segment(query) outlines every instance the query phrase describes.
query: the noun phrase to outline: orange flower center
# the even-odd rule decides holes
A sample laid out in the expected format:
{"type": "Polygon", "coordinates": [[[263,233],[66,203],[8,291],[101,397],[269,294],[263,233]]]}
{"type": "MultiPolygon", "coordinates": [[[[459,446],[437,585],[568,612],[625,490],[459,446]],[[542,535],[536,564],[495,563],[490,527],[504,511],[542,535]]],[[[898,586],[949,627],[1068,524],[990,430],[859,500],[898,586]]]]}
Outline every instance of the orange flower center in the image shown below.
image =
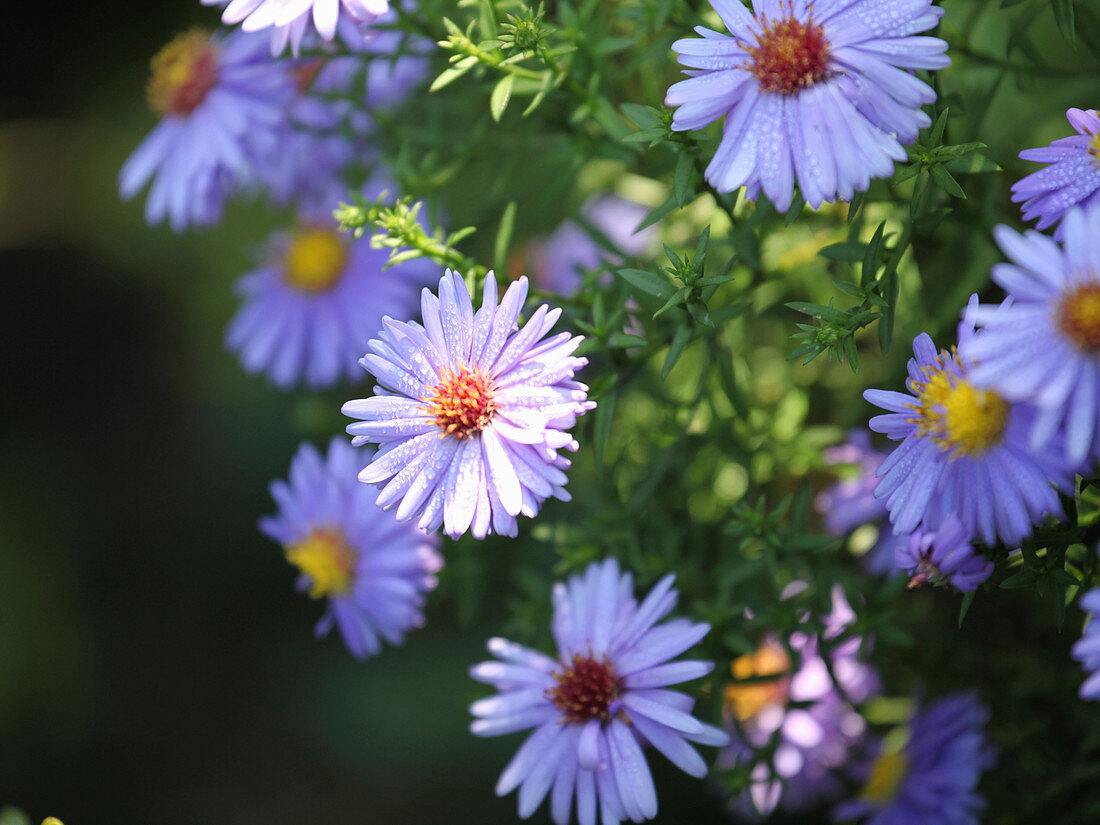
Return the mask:
{"type": "Polygon", "coordinates": [[[790,660],[784,649],[774,642],[766,642],[753,653],[743,655],[732,661],[731,672],[736,680],[754,680],[733,683],[726,686],[724,693],[726,706],[740,722],[748,721],[769,706],[785,704],[789,685],[790,660]]]}
{"type": "Polygon", "coordinates": [[[157,115],[162,117],[169,114],[187,116],[200,105],[217,80],[217,52],[210,40],[210,33],[200,29],[194,29],[176,37],[151,60],[151,76],[147,88],[147,95],[150,106],[157,115]]]}
{"type": "Polygon", "coordinates": [[[1057,320],[1060,329],[1078,348],[1089,353],[1100,352],[1100,282],[1090,281],[1066,293],[1063,297],[1057,311],[1057,320]]]}
{"type": "Polygon", "coordinates": [[[445,367],[440,370],[439,381],[432,390],[432,394],[421,399],[425,402],[427,415],[434,418],[437,425],[444,431],[444,435],[454,435],[460,438],[479,432],[488,424],[496,410],[494,399],[495,390],[491,378],[481,369],[471,370],[461,365],[456,371],[445,367]]]}
{"type": "Polygon", "coordinates": [[[562,711],[566,721],[584,722],[594,718],[610,719],[610,707],[620,693],[620,683],[611,665],[606,659],[599,660],[575,654],[572,663],[553,673],[558,685],[546,691],[547,698],[562,711]]]}
{"type": "Polygon", "coordinates": [[[757,45],[745,48],[752,59],[749,69],[756,78],[762,91],[789,95],[793,95],[821,80],[828,72],[829,46],[824,36],[823,28],[810,22],[803,23],[793,17],[773,23],[766,20],[761,21],[762,29],[757,39],[757,45]]]}

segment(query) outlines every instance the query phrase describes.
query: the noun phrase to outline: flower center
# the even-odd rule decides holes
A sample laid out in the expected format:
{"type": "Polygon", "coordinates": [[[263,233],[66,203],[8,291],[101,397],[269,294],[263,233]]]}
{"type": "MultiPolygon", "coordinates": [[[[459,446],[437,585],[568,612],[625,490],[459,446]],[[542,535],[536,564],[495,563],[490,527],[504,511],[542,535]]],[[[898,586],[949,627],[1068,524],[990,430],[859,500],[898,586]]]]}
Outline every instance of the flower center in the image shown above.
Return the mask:
{"type": "Polygon", "coordinates": [[[752,682],[728,684],[724,692],[725,704],[739,721],[746,722],[768,707],[786,703],[789,680],[788,675],[791,663],[786,651],[773,642],[765,642],[755,653],[742,655],[733,661],[730,672],[738,680],[756,679],[752,682]],[[777,677],[770,680],[763,677],[777,677]]]}
{"type": "Polygon", "coordinates": [[[965,380],[945,370],[945,361],[952,358],[958,363],[957,355],[941,352],[934,366],[923,368],[926,381],[910,383],[918,398],[918,404],[912,405],[919,417],[910,421],[918,425],[917,436],[931,437],[942,450],[960,456],[981,454],[1000,442],[1007,424],[1009,405],[993,391],[978,390],[965,380]]]}
{"type": "Polygon", "coordinates": [[[185,116],[190,114],[204,99],[217,80],[217,51],[211,43],[209,33],[200,29],[194,29],[176,37],[151,60],[152,74],[147,87],[147,95],[150,107],[160,117],[170,114],[185,116]]]}
{"type": "Polygon", "coordinates": [[[353,581],[356,562],[356,554],[339,531],[331,529],[318,529],[309,534],[303,541],[284,547],[286,559],[310,579],[309,595],[314,599],[334,595],[343,595],[349,592],[353,581]]]}
{"type": "Polygon", "coordinates": [[[758,81],[760,89],[766,92],[793,95],[821,80],[828,72],[829,45],[824,36],[823,28],[809,21],[804,23],[792,17],[774,23],[765,19],[761,20],[762,29],[758,36],[756,46],[747,46],[746,50],[752,59],[749,69],[758,81]]]}
{"type": "Polygon", "coordinates": [[[575,654],[571,663],[553,673],[558,685],[546,691],[547,698],[562,711],[565,721],[584,722],[594,718],[609,719],[611,715],[611,708],[620,693],[620,684],[612,666],[606,659],[599,660],[575,654]]]}
{"type": "Polygon", "coordinates": [[[1100,282],[1091,281],[1078,287],[1064,296],[1058,308],[1057,320],[1060,329],[1079,349],[1092,353],[1100,352],[1100,282]]]}
{"type": "Polygon", "coordinates": [[[426,402],[426,412],[447,435],[454,435],[460,438],[479,432],[488,424],[496,410],[494,399],[494,388],[491,378],[481,369],[472,370],[460,365],[456,371],[445,367],[440,370],[439,381],[432,390],[432,394],[421,399],[426,402]]]}
{"type": "Polygon", "coordinates": [[[306,228],[295,233],[286,253],[285,264],[285,278],[289,285],[303,292],[321,292],[331,289],[341,277],[347,264],[347,246],[343,237],[336,230],[317,228],[306,228]]]}
{"type": "Polygon", "coordinates": [[[1100,131],[1098,131],[1092,138],[1088,146],[1088,152],[1096,158],[1098,164],[1100,164],[1100,131]]]}
{"type": "Polygon", "coordinates": [[[880,807],[884,806],[896,798],[900,786],[908,771],[909,761],[904,750],[893,753],[884,753],[874,763],[865,786],[860,797],[880,807]]]}

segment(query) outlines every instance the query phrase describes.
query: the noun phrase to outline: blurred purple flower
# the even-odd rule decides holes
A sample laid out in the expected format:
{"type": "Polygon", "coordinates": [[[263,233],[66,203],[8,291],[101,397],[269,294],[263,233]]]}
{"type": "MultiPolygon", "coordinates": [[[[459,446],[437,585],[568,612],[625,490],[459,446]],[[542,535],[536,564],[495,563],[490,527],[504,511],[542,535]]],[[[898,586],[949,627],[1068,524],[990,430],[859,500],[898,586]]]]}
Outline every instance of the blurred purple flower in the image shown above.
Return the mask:
{"type": "Polygon", "coordinates": [[[826,528],[832,535],[843,536],[866,524],[874,525],[878,531],[877,542],[863,555],[864,563],[871,572],[885,576],[895,575],[894,550],[898,540],[887,526],[888,514],[885,502],[874,496],[874,489],[878,482],[876,472],[887,454],[872,448],[870,433],[865,430],[851,430],[847,443],[824,450],[825,462],[830,465],[852,464],[857,466],[858,474],[837,483],[819,494],[815,499],[815,508],[823,515],[826,528]]]}
{"type": "Polygon", "coordinates": [[[376,156],[372,143],[373,120],[370,112],[399,103],[426,74],[428,62],[422,53],[432,45],[420,39],[404,43],[405,35],[396,31],[379,31],[367,40],[353,37],[340,26],[342,44],[350,54],[325,56],[326,44],[316,44],[316,36],[307,37],[306,46],[315,45],[323,54],[286,62],[297,89],[287,108],[285,121],[268,158],[258,167],[264,184],[278,204],[293,202],[330,211],[347,198],[357,179],[376,156]],[[396,55],[400,47],[407,53],[396,55]]]}
{"type": "Polygon", "coordinates": [[[579,444],[567,433],[578,417],[596,406],[587,400],[587,387],[573,379],[586,360],[572,355],[582,339],[565,332],[543,341],[562,311],[540,306],[520,330],[515,327],[529,288],[525,277],[510,286],[498,307],[496,278],[490,273],[485,279],[482,306],[475,312],[463,277],[448,270],[440,281],[438,297],[425,289],[422,296],[423,325],[384,318],[383,328],[359,363],[379,380],[373,397],[349,401],[343,407],[344,415],[361,420],[346,427],[355,444],[377,443],[381,446],[373,462],[359,474],[363,482],[385,485],[377,500],[385,510],[396,506],[399,521],[420,516],[420,526],[431,531],[441,526],[455,539],[469,530],[478,539],[490,534],[516,535],[518,514],[534,517],[547,497],[570,500],[564,488],[569,461],[558,450],[576,450],[579,444]]]}
{"type": "MultiPolygon", "coordinates": [[[[820,642],[812,635],[797,631],[787,640],[800,661],[795,672],[785,647],[775,637],[768,637],[756,652],[739,657],[732,664],[733,677],[754,682],[728,684],[724,692],[732,743],[719,756],[718,766],[727,770],[752,759],[756,750],[766,747],[776,737],[778,742],[771,764],[761,763],[754,766],[748,791],[731,802],[733,812],[751,818],[777,810],[796,812],[837,797],[844,787],[836,770],[848,762],[851,751],[861,740],[867,727],[862,717],[848,702],[862,703],[879,691],[877,671],[857,658],[862,639],[851,638],[832,648],[828,661],[844,694],[838,691],[819,650],[820,642]],[[790,707],[789,702],[805,703],[804,707],[790,707]],[[775,680],[760,680],[771,675],[775,680]]],[[[832,590],[833,610],[826,619],[825,639],[834,639],[856,618],[838,585],[832,590]]]]}
{"type": "MultiPolygon", "coordinates": [[[[1070,490],[1075,475],[1064,460],[1062,445],[1053,443],[1043,452],[1032,452],[1027,441],[1034,419],[1033,407],[1008,402],[994,391],[976,388],[971,378],[972,362],[953,351],[937,351],[930,337],[922,333],[913,342],[914,357],[908,363],[907,393],[871,389],[864,392],[864,399],[890,412],[871,419],[869,428],[901,443],[880,466],[876,495],[885,499],[896,534],[909,534],[919,527],[935,532],[954,514],[968,533],[992,545],[999,535],[1006,543],[1017,545],[1045,515],[1062,513],[1055,486],[1070,490]]],[[[969,352],[972,339],[978,335],[969,321],[963,321],[958,328],[960,350],[969,352]]]]}
{"type": "MultiPolygon", "coordinates": [[[[565,296],[573,295],[582,283],[582,271],[596,268],[604,262],[615,265],[621,262],[618,256],[602,247],[581,224],[567,219],[551,236],[532,244],[529,250],[532,267],[532,280],[537,288],[550,293],[565,296]]],[[[657,227],[650,227],[635,233],[635,228],[643,221],[649,210],[644,206],[618,197],[608,195],[587,203],[582,209],[582,217],[604,236],[622,253],[630,257],[639,257],[656,242],[657,227]]]]}
{"type": "Polygon", "coordinates": [[[976,825],[985,801],[976,791],[982,773],[994,764],[994,753],[981,730],[989,714],[973,695],[954,695],[942,700],[914,716],[910,723],[908,740],[900,750],[882,750],[865,777],[865,786],[859,798],[838,806],[834,814],[836,820],[856,819],[867,825],[976,825]]]}
{"type": "Polygon", "coordinates": [[[1046,236],[1031,230],[1022,236],[1005,226],[996,227],[995,238],[1013,263],[995,265],[991,277],[1009,296],[1000,306],[975,306],[968,309],[967,319],[983,327],[982,334],[967,341],[960,349],[961,356],[974,364],[969,374],[976,386],[989,387],[1007,399],[1035,404],[1039,410],[1029,441],[1033,450],[1043,450],[1057,433],[1064,446],[1066,461],[1079,467],[1090,454],[1096,455],[1100,422],[1100,243],[1100,205],[1087,211],[1072,209],[1062,223],[1064,242],[1061,247],[1046,236]]]}
{"type": "Polygon", "coordinates": [[[706,171],[706,179],[721,193],[747,186],[746,197],[754,201],[762,192],[782,212],[791,205],[795,180],[806,202],[815,208],[838,197],[849,201],[856,191],[865,191],[871,179],[892,176],[894,162],[907,160],[905,148],[931,120],[919,107],[936,101],[935,91],[913,75],[912,69],[940,69],[948,66],[947,43],[940,38],[914,35],[935,27],[944,11],[927,0],[754,0],[752,13],[737,0],[709,0],[731,35],[696,27],[702,37],[677,40],[672,47],[691,77],[670,87],[665,103],[677,107],[672,128],[679,130],[698,130],[720,117],[726,117],[722,140],[706,171]]]}
{"type": "Polygon", "coordinates": [[[314,446],[303,443],[292,461],[288,481],[274,481],[270,490],[279,508],[277,514],[260,520],[260,531],[284,547],[287,559],[301,571],[297,587],[314,598],[328,598],[327,608],[316,629],[318,637],[326,634],[337,625],[351,653],[359,659],[379,652],[382,639],[400,645],[407,630],[423,625],[424,594],[433,589],[443,561],[437,552],[438,538],[394,519],[375,506],[376,491],[355,478],[369,454],[334,438],[324,458],[314,446]]]}
{"type": "MultiPolygon", "coordinates": [[[[1012,201],[1022,202],[1023,218],[1028,221],[1038,218],[1037,229],[1043,230],[1060,221],[1068,210],[1075,206],[1100,206],[1100,115],[1097,111],[1072,108],[1066,112],[1067,120],[1078,134],[1055,140],[1047,147],[1028,149],[1019,153],[1020,158],[1050,165],[1023,178],[1012,186],[1012,201]]],[[[1063,241],[1065,229],[1064,224],[1056,228],[1055,237],[1063,241]]]]}
{"type": "Polygon", "coordinates": [[[377,332],[387,314],[408,317],[417,311],[419,290],[439,278],[439,267],[427,259],[418,258],[384,269],[390,250],[372,248],[368,237],[355,240],[339,232],[331,215],[321,211],[303,214],[301,225],[293,231],[274,234],[268,242],[269,261],[239,280],[237,290],[245,301],[227,329],[226,346],[238,355],[246,372],[266,374],[278,387],[288,388],[299,382],[313,388],[331,387],[342,379],[355,382],[364,375],[357,365],[368,340],[377,332]]]}
{"type": "Polygon", "coordinates": [[[976,552],[972,545],[971,537],[956,517],[952,515],[945,520],[937,531],[931,532],[918,529],[897,544],[896,553],[896,566],[909,572],[911,578],[910,587],[918,586],[927,582],[934,584],[948,582],[964,593],[972,591],[991,576],[994,564],[986,557],[976,552]]]}
{"type": "Polygon", "coordinates": [[[119,175],[120,195],[127,201],[152,180],[145,208],[145,220],[152,225],[166,218],[177,233],[190,225],[208,225],[220,220],[226,197],[256,183],[259,162],[276,143],[285,118],[285,107],[293,93],[292,79],[271,60],[259,36],[235,32],[223,37],[194,30],[177,37],[153,59],[148,94],[152,108],[162,119],[124,164],[119,175]]]}
{"type": "Polygon", "coordinates": [[[1100,700],[1100,623],[1095,619],[1100,612],[1100,587],[1089,591],[1081,599],[1080,605],[1082,609],[1089,612],[1090,616],[1081,639],[1074,644],[1072,651],[1073,657],[1080,662],[1088,677],[1081,686],[1079,692],[1080,697],[1085,700],[1100,700]]]}
{"type": "Polygon", "coordinates": [[[667,687],[704,676],[714,667],[710,661],[670,661],[703,639],[710,626],[678,618],[655,627],[677,604],[672,574],[662,579],[640,604],[634,599],[632,575],[621,574],[614,558],[590,565],[584,574],[554,586],[553,634],[558,648],[557,660],[501,638],[490,639],[488,649],[498,660],[472,666],[471,677],[494,686],[500,693],[473,703],[471,731],[477,736],[497,736],[535,728],[500,776],[495,792],[501,796],[519,787],[519,817],[529,818],[549,792],[552,820],[558,825],[570,823],[574,797],[579,825],[596,825],[598,807],[603,825],[615,825],[625,818],[637,823],[656,816],[658,799],[642,746],[651,745],[683,771],[700,779],[708,773],[706,764],[689,742],[721,747],[729,741],[725,733],[692,717],[693,698],[667,687]]]}
{"type": "Polygon", "coordinates": [[[360,37],[366,37],[365,25],[373,23],[391,9],[389,0],[229,0],[201,0],[205,6],[225,6],[221,21],[229,26],[240,22],[243,32],[257,32],[271,27],[270,48],[272,55],[281,54],[289,42],[293,55],[298,54],[304,40],[314,33],[324,41],[332,41],[343,27],[350,25],[360,28],[360,37]]]}

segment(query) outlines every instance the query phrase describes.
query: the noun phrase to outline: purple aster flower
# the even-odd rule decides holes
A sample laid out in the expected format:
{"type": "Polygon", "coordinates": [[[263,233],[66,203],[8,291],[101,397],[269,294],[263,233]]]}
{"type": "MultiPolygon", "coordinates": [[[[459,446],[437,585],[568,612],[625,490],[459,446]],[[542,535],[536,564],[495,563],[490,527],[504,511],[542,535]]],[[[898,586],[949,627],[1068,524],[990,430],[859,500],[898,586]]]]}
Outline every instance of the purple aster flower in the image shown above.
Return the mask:
{"type": "Polygon", "coordinates": [[[702,779],[708,766],[689,742],[721,747],[729,741],[725,733],[692,717],[693,698],[668,687],[702,677],[714,667],[710,661],[670,661],[700,641],[710,627],[679,618],[657,625],[674,607],[678,596],[671,574],[662,579],[640,604],[634,598],[631,574],[621,574],[616,560],[609,559],[554,587],[553,633],[559,650],[556,659],[500,638],[490,639],[488,649],[499,661],[486,661],[471,668],[471,677],[494,686],[500,693],[473,703],[471,731],[478,736],[497,736],[535,728],[500,776],[495,792],[501,796],[519,787],[519,817],[529,818],[549,792],[552,820],[558,825],[569,824],[574,797],[579,825],[595,825],[599,808],[603,825],[616,825],[625,818],[637,823],[657,815],[657,797],[643,747],[650,744],[686,773],[702,779]]]}
{"type": "Polygon", "coordinates": [[[288,561],[301,570],[297,588],[315,598],[328,598],[327,608],[315,631],[320,637],[337,625],[352,655],[362,659],[381,650],[381,638],[397,646],[408,630],[423,625],[424,594],[433,589],[443,561],[437,552],[438,538],[398,521],[375,506],[375,490],[358,482],[356,475],[368,456],[339,439],[333,439],[325,457],[311,445],[303,443],[292,461],[288,481],[275,481],[270,488],[279,510],[277,514],[260,520],[260,531],[283,546],[288,561]]]}
{"type": "Polygon", "coordinates": [[[225,6],[221,21],[229,26],[240,22],[243,31],[256,32],[272,27],[270,43],[272,55],[278,55],[290,44],[293,54],[297,55],[306,36],[314,33],[324,41],[332,41],[343,27],[350,25],[360,28],[360,38],[366,35],[365,26],[376,21],[390,9],[389,0],[229,0],[202,0],[204,5],[225,6]]]}
{"type": "Polygon", "coordinates": [[[1080,603],[1082,608],[1090,613],[1082,638],[1075,643],[1072,650],[1073,657],[1081,663],[1085,671],[1089,674],[1079,691],[1080,697],[1085,700],[1100,700],[1100,623],[1094,619],[1100,612],[1100,587],[1091,590],[1083,596],[1080,603]]]}
{"type": "Polygon", "coordinates": [[[151,180],[144,217],[151,225],[167,218],[173,230],[218,222],[227,196],[255,182],[258,156],[273,147],[283,121],[285,106],[293,92],[291,78],[276,68],[259,37],[235,32],[223,37],[194,30],[177,37],[153,59],[148,94],[151,107],[162,119],[124,164],[119,175],[120,195],[128,201],[151,180]]]}
{"type": "Polygon", "coordinates": [[[992,277],[1010,296],[1001,306],[971,306],[967,318],[983,327],[982,334],[960,347],[960,354],[974,364],[970,374],[976,386],[991,388],[1008,400],[1030,402],[1039,408],[1031,435],[1031,448],[1041,451],[1057,432],[1064,443],[1066,460],[1078,467],[1090,453],[1096,455],[1100,414],[1100,243],[1100,205],[1088,211],[1071,210],[1063,223],[1064,243],[1060,248],[1052,239],[1032,230],[1021,236],[1005,226],[996,227],[995,238],[1013,263],[993,266],[992,277]]]}
{"type": "Polygon", "coordinates": [[[914,716],[909,725],[908,739],[900,749],[881,748],[865,779],[866,783],[860,797],[839,806],[833,815],[836,820],[856,819],[870,825],[976,825],[985,801],[976,791],[982,773],[994,764],[994,753],[981,730],[989,714],[973,695],[956,695],[945,698],[914,716]]]}
{"type": "Polygon", "coordinates": [[[575,451],[579,444],[567,433],[578,417],[596,405],[587,400],[587,387],[572,377],[587,361],[572,354],[583,339],[564,332],[543,340],[562,312],[541,305],[520,330],[515,327],[529,288],[525,277],[510,285],[498,307],[496,282],[491,272],[485,279],[482,306],[475,312],[463,277],[448,270],[440,281],[438,297],[425,289],[422,295],[423,325],[383,318],[383,328],[359,363],[378,379],[374,397],[350,401],[343,406],[344,415],[361,420],[346,427],[357,445],[372,442],[381,445],[375,460],[359,474],[362,482],[385,483],[377,503],[386,510],[396,506],[399,521],[420,516],[419,526],[430,531],[442,526],[455,539],[468,530],[478,539],[491,533],[516,536],[518,515],[534,516],[548,496],[569,501],[564,470],[571,465],[559,450],[575,451]]]}
{"type": "Polygon", "coordinates": [[[417,40],[412,45],[413,53],[396,56],[404,34],[394,31],[379,32],[367,40],[353,38],[341,25],[341,41],[352,54],[326,56],[322,53],[331,46],[316,43],[316,36],[307,37],[306,46],[316,45],[323,55],[288,62],[297,92],[289,102],[279,139],[259,167],[264,184],[277,203],[296,202],[330,211],[345,198],[356,174],[374,157],[371,139],[374,122],[368,112],[400,102],[426,73],[428,60],[420,54],[427,48],[427,41],[417,40]]]}
{"type": "MultiPolygon", "coordinates": [[[[927,531],[937,531],[953,513],[969,534],[992,546],[998,535],[1007,543],[1017,545],[1046,514],[1062,514],[1055,486],[1069,490],[1075,476],[1062,457],[1062,444],[1054,444],[1044,452],[1032,452],[1027,439],[1035,418],[1033,407],[1008,401],[996,392],[977,388],[970,375],[974,364],[954,351],[936,350],[931,338],[922,332],[913,342],[914,357],[908,361],[907,393],[871,389],[864,392],[864,399],[890,412],[870,419],[870,428],[900,443],[880,467],[876,495],[885,499],[896,534],[909,534],[920,526],[927,531]]],[[[966,352],[977,333],[970,322],[964,320],[958,327],[959,347],[966,352]]]]}
{"type": "Polygon", "coordinates": [[[917,587],[927,582],[934,584],[948,582],[963,592],[973,591],[990,576],[993,570],[993,563],[986,557],[976,552],[972,545],[971,538],[958,519],[952,515],[945,520],[938,531],[932,532],[918,529],[897,544],[896,553],[896,567],[906,570],[911,576],[910,587],[917,587]]]}
{"type": "MultiPolygon", "coordinates": [[[[529,251],[532,268],[532,279],[537,287],[543,291],[565,296],[573,295],[581,284],[583,271],[596,268],[605,262],[615,265],[621,260],[598,244],[583,226],[573,220],[567,220],[549,237],[533,244],[529,251]]],[[[649,210],[640,204],[614,196],[605,196],[588,203],[582,208],[582,217],[628,257],[639,257],[656,241],[656,227],[650,227],[635,233],[635,228],[643,221],[649,210]]]]}
{"type": "MultiPolygon", "coordinates": [[[[1047,147],[1024,150],[1019,154],[1020,158],[1050,165],[1023,178],[1012,186],[1012,201],[1022,203],[1023,218],[1028,221],[1038,218],[1037,229],[1043,230],[1060,221],[1068,210],[1075,206],[1100,206],[1100,115],[1097,111],[1072,108],[1067,111],[1067,120],[1078,134],[1055,140],[1047,147]]],[[[1054,235],[1063,241],[1064,225],[1060,225],[1054,235]]]]}
{"type": "Polygon", "coordinates": [[[919,108],[936,100],[934,91],[910,72],[914,69],[940,69],[949,65],[946,41],[916,34],[935,27],[944,12],[929,0],[754,0],[752,13],[736,0],[709,0],[732,37],[698,26],[695,31],[703,37],[678,40],[672,45],[691,77],[670,87],[665,104],[678,107],[672,124],[676,130],[699,130],[719,117],[726,116],[722,140],[706,171],[706,178],[721,193],[747,186],[747,197],[754,201],[762,191],[782,212],[790,206],[795,180],[806,202],[815,208],[838,197],[845,200],[868,188],[871,179],[892,176],[893,162],[907,160],[905,148],[931,120],[919,108]]]}
{"type": "Polygon", "coordinates": [[[878,481],[875,474],[887,454],[872,448],[870,433],[864,430],[851,430],[846,444],[826,449],[824,455],[827,464],[834,465],[846,464],[857,465],[858,474],[840,481],[815,497],[815,508],[823,515],[826,529],[833,535],[843,536],[864,525],[871,524],[879,530],[876,542],[864,555],[864,561],[868,569],[875,574],[887,576],[897,573],[894,564],[894,549],[897,539],[886,527],[888,513],[885,503],[873,494],[878,481]]]}
{"type": "MultiPolygon", "coordinates": [[[[777,810],[796,812],[837,797],[844,787],[836,770],[849,762],[851,750],[861,742],[867,725],[848,701],[861,703],[878,692],[879,684],[876,670],[856,658],[862,640],[856,636],[834,647],[828,660],[844,694],[837,690],[814,635],[796,631],[787,642],[798,657],[799,665],[795,670],[786,649],[775,637],[768,637],[756,652],[736,658],[730,670],[735,679],[754,681],[728,684],[724,692],[732,743],[720,754],[718,766],[728,769],[752,760],[755,751],[777,741],[772,764],[760,763],[753,768],[748,792],[732,801],[731,806],[736,813],[751,817],[777,810]]],[[[840,588],[833,587],[833,610],[826,620],[826,638],[833,639],[856,619],[840,588]]]]}
{"type": "Polygon", "coordinates": [[[276,234],[269,240],[267,262],[238,281],[238,292],[245,301],[227,329],[226,347],[237,353],[246,372],[266,374],[278,387],[287,388],[299,382],[313,388],[333,386],[343,378],[352,382],[363,377],[357,365],[366,343],[390,313],[407,317],[417,310],[419,290],[439,277],[439,266],[421,257],[384,269],[389,250],[372,248],[369,238],[353,239],[338,231],[331,214],[306,214],[297,229],[276,234]]]}

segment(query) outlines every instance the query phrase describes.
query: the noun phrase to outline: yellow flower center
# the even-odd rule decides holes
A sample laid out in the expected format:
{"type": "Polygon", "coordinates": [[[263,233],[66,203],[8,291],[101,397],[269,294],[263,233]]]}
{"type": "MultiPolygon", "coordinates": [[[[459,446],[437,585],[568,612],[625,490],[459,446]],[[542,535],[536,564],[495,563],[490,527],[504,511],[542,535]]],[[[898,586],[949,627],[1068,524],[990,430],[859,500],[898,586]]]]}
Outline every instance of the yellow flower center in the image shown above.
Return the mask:
{"type": "Polygon", "coordinates": [[[337,530],[320,529],[314,531],[302,541],[285,547],[285,558],[311,580],[309,594],[313,598],[345,594],[350,591],[354,576],[356,555],[337,530]]]}
{"type": "Polygon", "coordinates": [[[322,292],[330,289],[337,283],[344,272],[347,263],[348,253],[345,240],[336,230],[319,228],[305,228],[296,232],[287,251],[285,261],[285,278],[289,285],[303,292],[322,292]]]}
{"type": "Polygon", "coordinates": [[[931,437],[943,451],[950,452],[955,456],[978,455],[1000,443],[1007,423],[1009,406],[996,392],[976,389],[964,379],[946,370],[945,364],[948,359],[958,360],[953,353],[942,352],[933,366],[923,368],[925,381],[911,382],[911,388],[918,397],[918,404],[912,405],[919,416],[911,421],[918,425],[918,437],[931,437]]]}
{"type": "Polygon", "coordinates": [[[785,650],[774,642],[766,642],[753,653],[743,655],[732,661],[731,672],[734,678],[739,680],[756,679],[752,682],[728,684],[724,691],[725,705],[739,721],[744,722],[754,717],[769,706],[783,704],[786,700],[789,681],[790,660],[785,650]],[[777,677],[769,680],[761,677],[777,677]]]}
{"type": "Polygon", "coordinates": [[[865,786],[861,794],[861,798],[881,808],[895,799],[901,784],[908,772],[909,762],[905,750],[882,754],[874,763],[865,786]]]}
{"type": "Polygon", "coordinates": [[[1100,164],[1100,130],[1094,135],[1092,135],[1092,139],[1088,146],[1088,152],[1094,156],[1097,160],[1097,163],[1100,164]]]}
{"type": "Polygon", "coordinates": [[[445,367],[440,370],[439,381],[429,396],[424,396],[421,400],[426,402],[425,411],[443,431],[443,435],[454,435],[459,438],[478,432],[487,425],[496,411],[494,399],[495,390],[490,376],[482,370],[461,366],[455,371],[445,367]]]}
{"type": "Polygon", "coordinates": [[[199,29],[192,29],[174,39],[151,60],[151,76],[147,88],[147,97],[151,108],[160,117],[170,114],[189,115],[204,99],[217,80],[217,51],[211,43],[209,32],[199,29]]]}
{"type": "Polygon", "coordinates": [[[1064,295],[1058,307],[1057,316],[1058,325],[1062,332],[1080,349],[1090,353],[1100,352],[1100,282],[1093,280],[1075,288],[1064,295]]]}

